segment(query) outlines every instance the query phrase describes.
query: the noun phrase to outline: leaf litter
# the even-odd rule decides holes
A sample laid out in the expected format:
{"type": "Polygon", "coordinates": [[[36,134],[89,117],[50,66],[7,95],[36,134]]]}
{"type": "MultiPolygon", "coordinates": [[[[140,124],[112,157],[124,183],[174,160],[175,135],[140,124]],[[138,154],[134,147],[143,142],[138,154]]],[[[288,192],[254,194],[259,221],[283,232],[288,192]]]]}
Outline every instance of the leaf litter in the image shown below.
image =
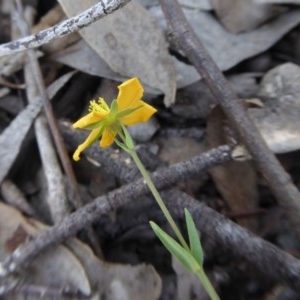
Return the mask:
{"type": "MultiPolygon", "coordinates": [[[[107,17],[67,39],[58,40],[40,49],[38,54],[42,65],[56,61],[62,65],[55,71],[57,80],[48,89],[54,108],[59,104],[63,109],[58,112],[65,118],[73,120],[86,111],[87,101],[106,92],[103,83],[105,79],[110,89],[129,77],[138,76],[146,87],[146,99],[160,108],[155,123],[155,129],[144,127],[136,128],[139,149],[154,161],[156,166],[181,161],[223,143],[238,142],[227,126],[226,118],[220,117],[212,122],[214,99],[201,82],[199,76],[170,38],[158,1],[133,1],[122,10],[107,17]],[[73,91],[59,92],[61,88],[68,89],[72,75],[67,73],[71,69],[86,73],[95,82],[86,91],[86,97],[78,98],[76,86],[73,91]]],[[[299,33],[300,11],[297,7],[299,1],[262,0],[232,1],[206,1],[182,0],[181,4],[188,20],[220,68],[230,80],[242,101],[247,102],[251,98],[257,98],[263,103],[262,107],[248,108],[249,113],[271,149],[276,153],[285,154],[284,161],[286,169],[292,172],[296,182],[299,171],[299,96],[298,79],[300,75],[297,57],[284,49],[282,54],[276,47],[280,39],[287,44],[285,35],[289,34],[297,49],[296,41],[299,33]]],[[[32,296],[33,287],[43,287],[58,299],[64,299],[63,290],[100,299],[118,299],[120,294],[129,299],[161,299],[168,295],[174,300],[194,294],[203,298],[203,291],[195,285],[195,279],[185,274],[172,263],[153,238],[144,224],[159,213],[144,197],[139,204],[114,211],[96,224],[105,258],[96,257],[88,244],[73,238],[62,245],[47,251],[33,262],[30,269],[23,269],[21,277],[25,279],[22,290],[32,296]]],[[[265,184],[250,161],[234,162],[230,165],[219,166],[219,170],[211,170],[212,183],[208,174],[182,182],[174,187],[185,191],[235,220],[239,224],[265,237],[272,236],[272,241],[288,251],[299,253],[300,247],[285,222],[271,195],[264,190],[265,184]]],[[[22,190],[22,201],[27,200],[32,204],[34,220],[22,215],[16,209],[0,203],[0,255],[1,261],[18,246],[48,227],[35,219],[47,222],[47,218],[36,210],[34,198],[41,202],[44,194],[36,192],[43,189],[38,177],[28,178],[36,171],[26,172],[22,168],[28,161],[41,167],[37,158],[25,148],[27,162],[21,160],[20,147],[33,139],[30,126],[42,108],[42,103],[30,104],[17,110],[5,110],[4,100],[0,110],[11,122],[0,135],[0,181],[8,179],[22,190]]],[[[121,176],[108,174],[98,165],[83,161],[75,167],[85,203],[91,200],[91,195],[97,196],[123,183],[121,176]]],[[[279,290],[278,286],[271,288],[242,271],[243,265],[225,259],[223,270],[214,269],[216,287],[226,296],[224,285],[235,291],[245,299],[250,299],[249,289],[239,290],[234,279],[237,275],[247,287],[254,282],[258,291],[265,290],[269,293],[279,290]]],[[[13,58],[0,60],[2,77],[20,76],[17,72],[22,69],[26,59],[24,53],[13,58]]],[[[93,5],[96,1],[59,0],[60,4],[67,16],[74,15],[93,5]]],[[[41,19],[40,24],[36,24],[35,30],[51,26],[65,18],[60,7],[48,10],[52,18],[41,19]]],[[[6,86],[0,102],[15,91],[13,86],[6,86]]],[[[120,155],[113,150],[109,155],[116,158],[120,155]]],[[[214,262],[208,253],[209,264],[214,262]]]]}

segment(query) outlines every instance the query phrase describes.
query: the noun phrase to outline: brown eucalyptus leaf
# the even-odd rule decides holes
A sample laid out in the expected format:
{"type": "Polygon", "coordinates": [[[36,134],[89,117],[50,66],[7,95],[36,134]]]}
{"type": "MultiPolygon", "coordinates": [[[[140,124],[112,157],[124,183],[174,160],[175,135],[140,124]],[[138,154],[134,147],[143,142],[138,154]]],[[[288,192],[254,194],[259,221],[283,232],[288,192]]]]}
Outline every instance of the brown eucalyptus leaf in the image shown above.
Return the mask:
{"type": "Polygon", "coordinates": [[[265,22],[271,18],[285,11],[286,9],[282,7],[268,4],[257,3],[257,0],[211,0],[214,9],[222,24],[231,32],[236,33],[252,30],[265,22]]]}
{"type": "MultiPolygon", "coordinates": [[[[81,30],[80,33],[85,40],[91,47],[109,66],[113,71],[125,77],[133,77],[137,76],[145,86],[149,86],[160,91],[165,94],[164,102],[167,107],[174,102],[176,89],[176,74],[174,66],[168,51],[168,47],[162,32],[146,10],[136,2],[133,1],[124,7],[89,26],[81,30]]],[[[95,0],[59,0],[59,2],[68,16],[72,16],[81,12],[98,2],[95,0]]]]}
{"type": "MultiPolygon", "coordinates": [[[[251,162],[249,161],[232,161],[210,169],[209,171],[214,181],[226,204],[230,209],[232,213],[237,215],[251,212],[257,208],[258,201],[257,180],[256,173],[251,162]]],[[[221,145],[231,143],[236,139],[221,108],[217,105],[212,111],[208,119],[207,126],[207,141],[210,149],[214,148],[221,145]]],[[[255,232],[257,225],[257,221],[253,218],[238,218],[237,223],[255,232]]]]}
{"type": "Polygon", "coordinates": [[[278,153],[285,153],[300,149],[300,88],[299,84],[300,78],[300,68],[298,65],[291,63],[285,63],[274,68],[265,74],[261,82],[258,94],[264,105],[262,108],[253,108],[249,109],[249,113],[262,135],[273,152],[278,153]]]}
{"type": "MultiPolygon", "coordinates": [[[[42,286],[60,288],[64,288],[68,287],[72,291],[78,291],[82,294],[88,296],[91,292],[90,284],[84,269],[80,262],[77,258],[69,249],[61,245],[46,250],[42,253],[30,264],[30,268],[23,270],[21,275],[23,284],[34,284],[42,286]]],[[[15,209],[0,202],[0,260],[2,261],[13,251],[28,239],[36,235],[42,231],[36,226],[37,222],[26,218],[15,209]]],[[[33,296],[29,299],[35,299],[33,296]]]]}

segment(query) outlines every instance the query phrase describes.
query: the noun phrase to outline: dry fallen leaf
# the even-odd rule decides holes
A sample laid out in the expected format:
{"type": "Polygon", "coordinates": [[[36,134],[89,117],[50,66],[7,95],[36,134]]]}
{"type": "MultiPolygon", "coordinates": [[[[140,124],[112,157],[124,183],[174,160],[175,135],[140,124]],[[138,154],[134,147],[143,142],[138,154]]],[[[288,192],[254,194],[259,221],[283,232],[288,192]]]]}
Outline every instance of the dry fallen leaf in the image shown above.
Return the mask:
{"type": "Polygon", "coordinates": [[[294,4],[298,5],[300,4],[300,0],[254,0],[258,3],[262,3],[279,4],[283,4],[285,5],[290,4],[294,4]]]}
{"type": "MultiPolygon", "coordinates": [[[[229,32],[221,25],[211,13],[192,9],[182,8],[189,22],[220,69],[223,71],[230,69],[242,61],[265,51],[275,44],[279,39],[300,22],[300,9],[295,9],[290,12],[285,13],[253,31],[245,33],[235,34],[229,32]]],[[[167,27],[164,16],[160,7],[156,6],[149,10],[153,16],[157,19],[162,28],[166,31],[167,27]]],[[[181,86],[188,85],[200,79],[196,72],[185,80],[185,74],[179,77],[182,79],[181,86]]],[[[182,71],[188,68],[187,72],[194,68],[189,65],[181,64],[177,69],[182,71]]]]}
{"type": "MultiPolygon", "coordinates": [[[[139,77],[143,84],[159,90],[165,94],[164,102],[167,107],[174,102],[176,89],[176,75],[174,66],[168,51],[168,47],[162,32],[146,10],[136,2],[133,1],[121,9],[86,28],[81,30],[80,33],[85,40],[94,50],[109,66],[113,71],[125,77],[139,77]]],[[[79,13],[97,3],[97,0],[58,0],[69,17],[79,13]]]]}
{"type": "MultiPolygon", "coordinates": [[[[210,169],[209,171],[214,181],[226,204],[231,210],[232,214],[237,214],[251,212],[257,208],[258,200],[257,182],[256,173],[251,162],[249,161],[232,161],[225,164],[210,169]]],[[[210,150],[211,149],[224,144],[232,143],[233,139],[235,140],[234,134],[229,127],[227,119],[219,106],[216,106],[210,114],[207,124],[207,139],[210,150]]],[[[237,223],[253,231],[255,231],[257,227],[257,221],[253,218],[237,218],[237,223]]]]}
{"type": "Polygon", "coordinates": [[[99,260],[86,245],[75,239],[70,239],[66,244],[79,259],[83,265],[87,273],[92,287],[98,297],[97,299],[118,300],[128,299],[129,300],[154,300],[159,299],[162,287],[161,279],[152,266],[144,264],[136,265],[135,266],[115,263],[104,262],[99,260]]]}
{"type": "MultiPolygon", "coordinates": [[[[19,153],[22,143],[31,126],[33,121],[38,114],[42,108],[42,102],[29,104],[10,124],[0,135],[0,166],[1,164],[0,173],[0,184],[7,174],[19,153]]],[[[50,99],[62,88],[69,79],[73,76],[74,72],[69,73],[64,75],[51,84],[47,90],[50,99]]]]}
{"type": "Polygon", "coordinates": [[[292,63],[286,63],[272,69],[263,77],[258,94],[264,105],[262,108],[253,108],[249,110],[249,113],[265,139],[269,147],[276,153],[285,153],[300,149],[300,88],[299,84],[300,78],[300,67],[292,63]]]}
{"type": "Polygon", "coordinates": [[[118,81],[124,81],[126,78],[115,72],[111,70],[111,69],[105,61],[82,39],[74,44],[60,51],[50,55],[49,58],[56,61],[69,66],[73,68],[94,76],[97,76],[118,81]]]}
{"type": "MultiPolygon", "coordinates": [[[[76,256],[73,255],[70,250],[63,246],[57,246],[57,247],[46,250],[33,261],[29,269],[22,271],[22,284],[35,284],[48,287],[61,288],[70,288],[70,290],[74,292],[78,291],[82,294],[88,296],[91,292],[90,285],[84,269],[76,256]]],[[[14,250],[28,239],[38,234],[40,231],[31,220],[24,217],[15,209],[0,202],[0,229],[1,233],[0,238],[0,260],[2,261],[14,250]]]]}
{"type": "Polygon", "coordinates": [[[282,7],[267,4],[257,3],[256,0],[210,0],[213,6],[215,11],[221,22],[230,32],[237,33],[252,30],[265,22],[271,18],[285,11],[286,9],[282,7]]]}
{"type": "Polygon", "coordinates": [[[211,1],[209,0],[179,0],[178,2],[183,6],[185,7],[198,9],[205,10],[211,10],[212,8],[211,1]]]}
{"type": "MultiPolygon", "coordinates": [[[[65,288],[74,293],[78,292],[82,295],[91,296],[95,299],[102,299],[121,300],[125,299],[136,300],[142,299],[149,300],[157,300],[161,293],[161,279],[152,266],[143,264],[133,266],[129,265],[104,262],[95,256],[90,248],[75,238],[70,238],[62,245],[52,247],[44,251],[25,269],[21,273],[22,285],[34,285],[50,289],[62,290],[65,288]]],[[[28,239],[47,229],[47,226],[33,219],[26,218],[15,209],[0,202],[0,260],[4,260],[9,254],[28,239]]],[[[29,295],[30,299],[40,299],[39,296],[29,295]]],[[[70,299],[61,294],[58,299],[70,299]]],[[[80,296],[71,299],[83,299],[80,296]]],[[[12,299],[10,294],[7,299],[12,299]]]]}

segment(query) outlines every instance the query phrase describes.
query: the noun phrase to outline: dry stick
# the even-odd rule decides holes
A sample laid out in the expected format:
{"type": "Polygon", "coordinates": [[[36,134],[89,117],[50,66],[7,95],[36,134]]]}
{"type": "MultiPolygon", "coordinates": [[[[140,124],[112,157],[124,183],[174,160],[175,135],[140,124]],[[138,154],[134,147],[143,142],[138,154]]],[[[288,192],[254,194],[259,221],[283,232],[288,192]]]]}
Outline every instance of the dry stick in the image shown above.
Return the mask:
{"type": "Polygon", "coordinates": [[[270,151],[262,137],[253,123],[250,119],[245,109],[241,104],[225,78],[216,65],[187,21],[177,0],[159,0],[165,16],[172,30],[175,39],[179,48],[183,50],[189,60],[194,66],[216,99],[222,107],[234,129],[237,131],[238,135],[251,154],[257,166],[267,181],[279,204],[287,210],[290,214],[291,219],[294,224],[300,225],[300,193],[291,181],[290,177],[285,171],[271,151],[270,151]]]}
{"type": "MultiPolygon", "coordinates": [[[[44,109],[46,116],[54,141],[56,147],[62,164],[68,179],[71,192],[71,200],[75,208],[79,208],[82,204],[79,190],[74,173],[72,168],[71,163],[58,127],[57,121],[54,115],[53,109],[49,99],[43,79],[43,75],[42,73],[34,50],[28,50],[28,54],[29,60],[35,79],[40,98],[43,104],[44,109]]],[[[30,31],[28,26],[26,22],[23,18],[21,13],[19,13],[18,23],[22,21],[22,25],[23,25],[20,29],[23,35],[27,35],[30,31]]]]}
{"type": "MultiPolygon", "coordinates": [[[[61,223],[54,226],[48,230],[40,234],[34,239],[26,243],[22,246],[16,249],[4,262],[0,264],[0,279],[2,280],[17,271],[22,267],[29,264],[32,259],[47,247],[61,242],[78,231],[84,228],[104,215],[122,206],[131,201],[137,201],[140,196],[150,192],[143,179],[140,179],[109,193],[105,196],[98,197],[91,203],[83,207],[64,219],[61,223]]],[[[160,189],[173,185],[177,182],[186,178],[197,175],[208,168],[227,162],[232,160],[231,155],[231,148],[228,146],[222,146],[195,157],[187,161],[175,164],[170,167],[162,169],[157,172],[153,173],[151,177],[155,185],[160,189]]],[[[0,296],[2,290],[7,292],[8,288],[0,288],[0,296]]]]}
{"type": "MultiPolygon", "coordinates": [[[[50,211],[51,219],[54,223],[58,223],[66,216],[70,214],[70,210],[65,187],[63,174],[56,153],[48,127],[48,125],[44,113],[38,115],[34,122],[34,129],[42,163],[44,175],[47,185],[47,193],[45,196],[45,200],[50,211]]],[[[27,96],[29,103],[35,103],[39,94],[37,90],[36,82],[30,65],[27,63],[24,68],[25,73],[26,89],[27,96]]]]}
{"type": "MultiPolygon", "coordinates": [[[[64,183],[62,171],[58,161],[50,133],[48,129],[47,122],[44,114],[42,113],[35,119],[34,124],[35,133],[39,149],[47,185],[47,189],[46,202],[50,210],[51,218],[54,223],[58,223],[66,216],[70,213],[65,186],[64,183]]],[[[37,101],[37,98],[40,94],[34,72],[29,63],[25,63],[24,70],[26,85],[26,91],[29,103],[33,103],[37,101]]],[[[27,22],[32,25],[35,13],[33,8],[28,6],[24,11],[24,17],[17,17],[15,22],[20,31],[23,31],[23,35],[27,34],[27,26],[23,26],[27,22]]],[[[19,11],[21,8],[20,0],[18,0],[19,11]]]]}
{"type": "Polygon", "coordinates": [[[98,0],[100,1],[89,9],[50,28],[42,31],[36,34],[25,37],[15,41],[0,45],[0,57],[13,54],[28,49],[35,48],[50,42],[50,41],[67,35],[74,32],[78,31],[83,28],[95,22],[101,18],[112,13],[118,9],[126,5],[131,0],[98,0]]]}
{"type": "MultiPolygon", "coordinates": [[[[29,59],[35,79],[40,98],[43,104],[44,110],[52,135],[61,162],[68,179],[71,195],[70,199],[75,208],[77,209],[82,206],[82,201],[79,189],[73,169],[59,129],[57,121],[54,115],[53,109],[43,80],[43,77],[36,54],[34,50],[28,50],[28,55],[29,59]]],[[[89,239],[97,255],[102,256],[102,252],[100,248],[98,240],[92,229],[93,228],[86,228],[89,239]]],[[[52,215],[54,221],[60,222],[68,211],[66,202],[64,204],[62,199],[55,199],[54,201],[61,204],[61,212],[57,211],[57,216],[52,215]]],[[[22,14],[22,6],[20,0],[16,0],[19,11],[19,22],[22,21],[23,25],[20,29],[25,36],[30,31],[27,23],[22,14]]],[[[56,184],[64,185],[62,178],[55,178],[62,181],[57,183],[56,184]]]]}

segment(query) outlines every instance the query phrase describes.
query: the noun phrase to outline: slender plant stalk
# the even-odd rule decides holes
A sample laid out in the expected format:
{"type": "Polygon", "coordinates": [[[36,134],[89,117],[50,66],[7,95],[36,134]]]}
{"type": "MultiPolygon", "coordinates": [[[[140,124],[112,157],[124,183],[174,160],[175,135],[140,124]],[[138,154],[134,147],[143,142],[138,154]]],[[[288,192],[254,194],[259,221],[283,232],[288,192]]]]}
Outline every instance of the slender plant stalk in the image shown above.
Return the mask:
{"type": "Polygon", "coordinates": [[[169,211],[165,205],[160,195],[152,181],[148,173],[143,164],[140,160],[137,154],[134,149],[130,149],[129,153],[133,159],[147,184],[159,206],[166,218],[173,230],[181,244],[186,250],[189,250],[189,247],[185,241],[169,211]]]}
{"type": "Polygon", "coordinates": [[[218,295],[215,290],[210,281],[206,275],[203,269],[204,268],[200,268],[196,273],[197,276],[202,283],[202,284],[205,289],[207,293],[210,297],[213,300],[220,300],[219,296],[218,295]]]}
{"type": "MultiPolygon", "coordinates": [[[[133,160],[138,168],[155,199],[160,208],[170,225],[178,239],[182,247],[190,253],[191,253],[190,248],[186,242],[174,220],[165,204],[162,199],[152,180],[136,152],[134,148],[134,144],[129,132],[125,126],[122,126],[122,130],[118,130],[118,134],[123,142],[121,142],[116,139],[115,138],[115,142],[128,153],[130,154],[133,160]]],[[[204,287],[206,291],[212,300],[220,300],[210,281],[206,275],[202,266],[203,265],[199,265],[199,269],[195,273],[204,287]]]]}

